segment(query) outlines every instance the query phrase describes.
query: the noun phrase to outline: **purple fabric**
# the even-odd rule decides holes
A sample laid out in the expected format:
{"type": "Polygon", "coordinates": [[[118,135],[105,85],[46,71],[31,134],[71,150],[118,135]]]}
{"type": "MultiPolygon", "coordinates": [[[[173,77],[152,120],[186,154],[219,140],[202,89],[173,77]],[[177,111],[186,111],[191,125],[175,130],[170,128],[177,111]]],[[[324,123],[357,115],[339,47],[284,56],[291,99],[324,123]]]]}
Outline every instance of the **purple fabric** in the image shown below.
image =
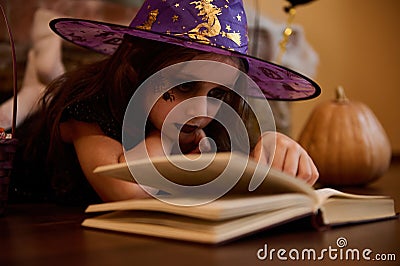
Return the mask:
{"type": "Polygon", "coordinates": [[[244,12],[242,0],[202,0],[196,1],[146,0],[128,27],[101,22],[78,19],[64,18],[53,20],[50,24],[51,28],[59,35],[65,39],[76,44],[104,54],[112,54],[121,42],[125,34],[158,41],[170,43],[199,50],[231,56],[239,57],[247,60],[249,64],[248,74],[262,90],[263,96],[256,90],[247,91],[249,96],[280,100],[295,100],[313,98],[320,94],[320,89],[318,85],[307,77],[281,66],[249,56],[247,54],[248,41],[246,16],[244,12]]]}

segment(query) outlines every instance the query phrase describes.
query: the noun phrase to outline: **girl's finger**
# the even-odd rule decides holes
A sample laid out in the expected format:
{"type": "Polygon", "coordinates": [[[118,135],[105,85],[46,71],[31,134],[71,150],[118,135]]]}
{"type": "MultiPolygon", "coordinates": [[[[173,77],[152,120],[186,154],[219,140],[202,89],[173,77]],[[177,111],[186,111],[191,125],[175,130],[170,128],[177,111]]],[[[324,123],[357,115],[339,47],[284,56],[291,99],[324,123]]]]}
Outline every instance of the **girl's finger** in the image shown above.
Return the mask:
{"type": "Polygon", "coordinates": [[[298,173],[297,176],[311,185],[315,183],[319,176],[318,170],[317,169],[311,158],[310,158],[306,152],[303,152],[300,157],[300,161],[298,173]]]}
{"type": "Polygon", "coordinates": [[[192,141],[192,145],[194,148],[188,153],[196,153],[207,152],[212,149],[208,139],[207,138],[205,132],[201,129],[197,129],[199,130],[196,130],[193,142],[192,141]]]}
{"type": "Polygon", "coordinates": [[[278,170],[283,171],[284,169],[285,160],[287,152],[287,148],[285,147],[281,147],[283,148],[278,148],[276,149],[274,154],[273,155],[272,164],[270,165],[274,168],[278,170]]]}
{"type": "Polygon", "coordinates": [[[298,175],[298,169],[302,162],[299,162],[300,158],[301,150],[296,144],[295,146],[291,147],[288,148],[284,159],[283,166],[283,172],[284,172],[290,175],[294,176],[298,175]]]}

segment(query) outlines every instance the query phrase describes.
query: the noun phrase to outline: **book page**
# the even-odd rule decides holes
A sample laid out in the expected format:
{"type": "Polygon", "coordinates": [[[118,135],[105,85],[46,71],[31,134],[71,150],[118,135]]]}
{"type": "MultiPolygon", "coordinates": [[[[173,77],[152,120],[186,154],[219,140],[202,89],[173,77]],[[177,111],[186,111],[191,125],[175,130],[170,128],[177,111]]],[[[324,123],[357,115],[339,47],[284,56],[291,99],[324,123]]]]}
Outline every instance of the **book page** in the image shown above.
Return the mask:
{"type": "Polygon", "coordinates": [[[193,195],[193,192],[186,195],[180,195],[181,191],[186,187],[197,187],[213,185],[211,189],[203,189],[207,192],[212,191],[222,191],[226,188],[226,192],[237,194],[271,194],[297,192],[305,194],[312,198],[317,202],[317,197],[312,187],[300,180],[264,165],[259,165],[245,155],[238,153],[223,152],[219,153],[202,154],[201,157],[194,155],[173,155],[168,157],[160,157],[142,160],[138,160],[134,162],[130,162],[128,167],[126,163],[97,167],[94,172],[104,176],[112,177],[132,182],[136,182],[137,177],[133,177],[130,171],[129,167],[134,168],[136,173],[141,175],[140,184],[146,186],[157,188],[174,195],[181,196],[193,195]],[[167,180],[169,186],[157,187],[159,180],[153,176],[160,175],[167,180]],[[250,186],[252,179],[263,179],[263,182],[252,192],[250,186]]]}
{"type": "MultiPolygon", "coordinates": [[[[141,211],[160,212],[178,214],[198,218],[217,221],[239,217],[261,212],[269,212],[286,208],[297,207],[312,209],[314,202],[307,196],[303,194],[291,193],[286,194],[268,195],[261,195],[246,197],[237,196],[233,197],[223,197],[218,200],[203,205],[195,206],[177,206],[155,199],[137,199],[97,204],[90,205],[86,210],[85,213],[115,211],[141,211]]],[[[188,198],[189,201],[194,199],[188,198]]]]}
{"type": "Polygon", "coordinates": [[[358,199],[381,199],[388,198],[387,196],[375,195],[362,195],[347,193],[339,191],[335,189],[329,188],[324,188],[316,190],[316,194],[318,195],[319,206],[325,203],[329,198],[335,197],[339,198],[358,199]]]}
{"type": "Polygon", "coordinates": [[[352,223],[385,218],[391,217],[395,216],[394,205],[394,200],[387,196],[363,195],[358,195],[349,193],[345,193],[331,188],[324,188],[315,191],[319,198],[319,207],[324,225],[325,224],[336,225],[334,224],[352,223]]]}

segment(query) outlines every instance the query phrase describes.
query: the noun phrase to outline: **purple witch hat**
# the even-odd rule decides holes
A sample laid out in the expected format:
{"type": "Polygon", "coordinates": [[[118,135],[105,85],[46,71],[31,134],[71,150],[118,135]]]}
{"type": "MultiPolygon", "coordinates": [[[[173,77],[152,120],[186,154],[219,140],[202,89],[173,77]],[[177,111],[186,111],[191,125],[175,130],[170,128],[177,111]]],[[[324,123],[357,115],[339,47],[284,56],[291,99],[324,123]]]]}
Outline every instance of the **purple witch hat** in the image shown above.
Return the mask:
{"type": "MultiPolygon", "coordinates": [[[[59,18],[50,22],[50,26],[53,31],[65,39],[80,46],[105,54],[112,54],[121,42],[125,34],[200,50],[245,59],[248,63],[248,74],[260,88],[267,99],[280,100],[296,100],[313,98],[319,95],[321,91],[319,86],[312,80],[288,68],[247,55],[248,40],[247,29],[247,22],[242,0],[184,0],[180,1],[174,0],[146,0],[128,27],[124,26],[96,21],[68,18],[59,18]]],[[[257,97],[261,95],[249,95],[257,97]]]]}

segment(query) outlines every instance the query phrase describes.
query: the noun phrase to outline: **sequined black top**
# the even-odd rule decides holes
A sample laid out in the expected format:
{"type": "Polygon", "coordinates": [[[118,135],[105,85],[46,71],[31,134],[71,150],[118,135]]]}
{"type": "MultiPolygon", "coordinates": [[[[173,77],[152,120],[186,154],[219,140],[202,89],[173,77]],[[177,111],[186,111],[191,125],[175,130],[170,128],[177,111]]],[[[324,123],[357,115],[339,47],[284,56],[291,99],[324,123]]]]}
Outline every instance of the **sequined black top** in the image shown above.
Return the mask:
{"type": "Polygon", "coordinates": [[[62,121],[65,121],[71,118],[82,122],[93,123],[97,123],[100,127],[103,132],[108,136],[120,142],[122,138],[121,135],[121,126],[113,117],[108,107],[106,97],[103,95],[98,95],[86,101],[78,101],[71,105],[67,107],[63,114],[62,121]]]}

